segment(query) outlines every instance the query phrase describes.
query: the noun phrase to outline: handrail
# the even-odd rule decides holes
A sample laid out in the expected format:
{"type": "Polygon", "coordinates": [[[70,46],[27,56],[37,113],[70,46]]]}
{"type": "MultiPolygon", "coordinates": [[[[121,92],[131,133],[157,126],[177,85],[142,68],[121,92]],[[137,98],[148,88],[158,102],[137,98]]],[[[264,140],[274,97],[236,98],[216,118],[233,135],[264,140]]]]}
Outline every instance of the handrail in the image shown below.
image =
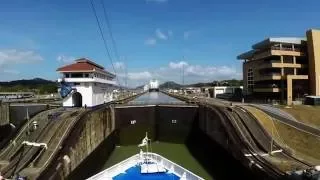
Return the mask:
{"type": "MultiPolygon", "coordinates": [[[[191,180],[204,180],[204,179],[188,170],[177,164],[163,157],[162,156],[155,153],[147,153],[150,154],[154,156],[156,156],[160,159],[153,159],[154,160],[161,164],[167,169],[178,176],[181,177],[185,175],[186,179],[191,180]]],[[[151,155],[151,160],[152,158],[152,156],[151,155]]]]}
{"type": "MultiPolygon", "coordinates": [[[[186,179],[191,180],[204,180],[204,179],[179,165],[167,159],[162,156],[155,153],[147,153],[143,153],[144,156],[148,155],[151,160],[151,161],[159,163],[161,165],[171,173],[172,173],[179,177],[186,177],[186,179]]],[[[140,154],[136,154],[127,159],[120,162],[101,172],[87,179],[88,180],[95,180],[102,179],[111,178],[121,173],[124,173],[124,171],[138,164],[139,160],[140,154]]]]}

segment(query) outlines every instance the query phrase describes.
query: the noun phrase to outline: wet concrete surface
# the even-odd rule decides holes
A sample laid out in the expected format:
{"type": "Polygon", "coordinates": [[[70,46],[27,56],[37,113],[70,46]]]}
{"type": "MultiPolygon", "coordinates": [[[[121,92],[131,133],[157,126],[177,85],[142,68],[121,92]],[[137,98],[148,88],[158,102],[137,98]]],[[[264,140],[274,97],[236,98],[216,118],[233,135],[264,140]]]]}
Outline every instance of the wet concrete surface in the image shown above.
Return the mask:
{"type": "Polygon", "coordinates": [[[160,92],[151,92],[144,94],[133,100],[127,103],[130,104],[146,104],[150,105],[165,104],[184,104],[186,103],[182,101],[175,98],[169,96],[160,92]]]}

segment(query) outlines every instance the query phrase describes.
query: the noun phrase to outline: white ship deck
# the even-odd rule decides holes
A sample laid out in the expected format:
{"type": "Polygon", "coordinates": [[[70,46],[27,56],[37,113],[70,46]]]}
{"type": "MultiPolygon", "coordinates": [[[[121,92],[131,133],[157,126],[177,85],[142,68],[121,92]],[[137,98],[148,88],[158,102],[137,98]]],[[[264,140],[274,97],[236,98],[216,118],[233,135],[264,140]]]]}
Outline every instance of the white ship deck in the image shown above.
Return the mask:
{"type": "Polygon", "coordinates": [[[176,175],[179,179],[184,180],[202,180],[204,179],[200,177],[184,168],[173,162],[155,153],[144,153],[142,154],[137,154],[111,167],[87,179],[88,180],[106,180],[106,179],[110,180],[117,176],[121,174],[125,174],[128,169],[132,167],[134,167],[138,165],[141,165],[141,174],[150,173],[165,173],[172,174],[176,175]],[[142,156],[144,157],[148,156],[148,160],[147,164],[142,160],[142,156]]]}

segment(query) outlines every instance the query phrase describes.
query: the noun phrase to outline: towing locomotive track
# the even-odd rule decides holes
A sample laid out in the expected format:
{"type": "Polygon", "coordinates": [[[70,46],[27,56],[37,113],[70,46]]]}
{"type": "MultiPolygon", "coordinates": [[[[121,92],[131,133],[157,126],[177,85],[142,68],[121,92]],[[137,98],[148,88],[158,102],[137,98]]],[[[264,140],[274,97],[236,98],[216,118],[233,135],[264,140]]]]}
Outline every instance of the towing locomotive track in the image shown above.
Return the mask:
{"type": "MultiPolygon", "coordinates": [[[[290,162],[290,167],[305,169],[312,167],[312,165],[298,159],[291,155],[289,150],[275,142],[258,121],[252,114],[241,107],[237,105],[233,106],[227,103],[209,103],[194,99],[188,100],[184,98],[178,98],[188,102],[192,101],[195,104],[208,108],[213,111],[218,115],[225,132],[227,135],[226,142],[223,146],[234,158],[240,160],[243,165],[259,175],[263,179],[285,179],[288,175],[286,168],[282,168],[272,160],[275,159],[282,161],[290,162]],[[274,150],[278,152],[275,153],[271,152],[274,150]]],[[[47,120],[40,124],[37,134],[31,134],[28,138],[29,141],[46,143],[48,148],[28,146],[21,144],[24,136],[24,127],[15,139],[16,145],[12,143],[2,150],[0,156],[2,160],[0,167],[2,173],[4,177],[11,177],[19,172],[30,173],[27,171],[33,171],[33,174],[39,174],[34,178],[43,177],[44,173],[58,156],[61,150],[68,140],[71,133],[78,123],[80,119],[86,115],[109,106],[110,104],[105,104],[89,109],[71,109],[64,112],[59,111],[55,120],[47,120]]]]}

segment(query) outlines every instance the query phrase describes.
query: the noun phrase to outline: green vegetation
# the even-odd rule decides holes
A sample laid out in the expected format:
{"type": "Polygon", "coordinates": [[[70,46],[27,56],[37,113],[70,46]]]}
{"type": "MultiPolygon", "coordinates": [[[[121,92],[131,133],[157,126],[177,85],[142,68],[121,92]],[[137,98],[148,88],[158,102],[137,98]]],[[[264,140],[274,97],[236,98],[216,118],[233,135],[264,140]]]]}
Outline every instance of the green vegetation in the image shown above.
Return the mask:
{"type": "Polygon", "coordinates": [[[45,79],[35,78],[37,79],[25,80],[21,80],[6,82],[0,82],[0,92],[34,92],[37,94],[45,94],[56,93],[58,88],[56,83],[52,81],[44,80],[45,79]]]}
{"type": "Polygon", "coordinates": [[[273,137],[275,141],[284,147],[288,147],[292,151],[293,155],[300,159],[304,160],[310,163],[315,165],[320,164],[320,153],[319,149],[320,145],[320,138],[318,137],[292,127],[281,122],[276,120],[272,120],[272,118],[262,111],[252,107],[246,106],[245,108],[256,117],[269,134],[273,137]]]}
{"type": "MultiPolygon", "coordinates": [[[[178,164],[192,172],[204,178],[205,179],[213,179],[206,171],[201,165],[191,154],[188,150],[188,148],[183,144],[177,144],[161,142],[156,142],[152,143],[152,152],[159,154],[168,159],[178,164]]],[[[123,146],[115,148],[115,149],[108,160],[105,164],[103,168],[104,169],[111,167],[111,166],[128,158],[135,154],[139,153],[140,148],[136,146],[138,145],[134,145],[130,146],[123,146]]]]}
{"type": "Polygon", "coordinates": [[[302,122],[318,128],[320,128],[320,107],[318,106],[299,105],[297,105],[290,108],[281,107],[281,109],[289,113],[295,117],[298,120],[302,122]]]}
{"type": "MultiPolygon", "coordinates": [[[[243,80],[240,80],[232,79],[230,80],[226,80],[216,81],[205,83],[199,83],[184,85],[179,84],[172,81],[169,81],[164,83],[159,86],[162,90],[162,88],[179,89],[185,87],[198,87],[215,86],[242,86],[243,84],[243,80]]],[[[139,87],[142,88],[142,87],[143,86],[139,87]]]]}

